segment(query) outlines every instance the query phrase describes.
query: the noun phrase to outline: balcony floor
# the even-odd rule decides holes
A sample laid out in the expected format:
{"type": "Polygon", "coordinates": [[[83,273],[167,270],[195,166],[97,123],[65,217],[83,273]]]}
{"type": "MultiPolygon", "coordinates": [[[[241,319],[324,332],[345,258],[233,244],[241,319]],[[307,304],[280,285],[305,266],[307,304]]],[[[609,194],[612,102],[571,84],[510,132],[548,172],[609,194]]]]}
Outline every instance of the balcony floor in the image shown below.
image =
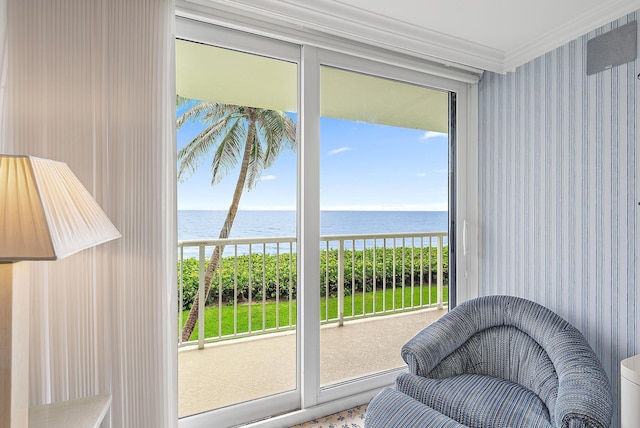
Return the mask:
{"type": "MultiPolygon", "coordinates": [[[[179,416],[186,416],[294,389],[296,384],[296,335],[295,331],[227,341],[205,346],[202,350],[185,348],[179,351],[179,416]]],[[[343,327],[332,324],[321,327],[321,384],[325,385],[376,372],[404,366],[400,353],[401,346],[422,329],[444,315],[446,310],[427,309],[414,312],[345,322],[343,327]]]]}

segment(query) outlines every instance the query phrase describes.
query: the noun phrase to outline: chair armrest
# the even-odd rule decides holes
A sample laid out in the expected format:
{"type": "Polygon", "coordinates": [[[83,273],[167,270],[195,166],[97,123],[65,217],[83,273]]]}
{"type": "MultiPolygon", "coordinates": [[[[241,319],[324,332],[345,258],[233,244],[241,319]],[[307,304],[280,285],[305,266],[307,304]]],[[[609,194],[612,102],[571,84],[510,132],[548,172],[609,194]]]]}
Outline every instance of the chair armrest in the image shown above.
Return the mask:
{"type": "MultiPolygon", "coordinates": [[[[458,350],[477,330],[477,325],[465,309],[458,307],[424,329],[406,343],[401,350],[401,356],[408,366],[409,372],[421,376],[426,376],[446,357],[458,350]]],[[[461,372],[462,367],[451,367],[452,373],[461,372]]],[[[462,364],[462,360],[450,359],[449,364],[457,364],[456,360],[462,364]]]]}
{"type": "Polygon", "coordinates": [[[598,359],[581,334],[577,331],[565,331],[563,335],[558,335],[557,344],[550,347],[558,375],[558,394],[555,411],[555,422],[558,427],[588,427],[601,428],[610,427],[613,409],[613,399],[609,381],[598,359]]]}

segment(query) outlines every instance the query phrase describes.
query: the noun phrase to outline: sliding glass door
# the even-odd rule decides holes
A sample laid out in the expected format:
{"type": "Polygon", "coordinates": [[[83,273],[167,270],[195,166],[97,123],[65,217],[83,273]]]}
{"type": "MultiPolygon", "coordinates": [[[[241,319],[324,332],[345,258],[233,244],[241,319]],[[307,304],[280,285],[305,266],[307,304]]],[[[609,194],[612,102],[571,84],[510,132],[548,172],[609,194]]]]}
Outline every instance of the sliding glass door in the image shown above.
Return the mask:
{"type": "Polygon", "coordinates": [[[448,300],[448,239],[448,92],[327,66],[321,67],[320,171],[321,223],[321,280],[320,295],[321,313],[320,380],[323,388],[404,367],[399,350],[411,337],[445,313],[448,300]]]}
{"type": "Polygon", "coordinates": [[[179,407],[181,426],[233,426],[291,411],[325,407],[339,401],[365,403],[375,389],[391,384],[404,365],[399,355],[402,343],[447,311],[454,261],[451,230],[452,131],[451,94],[462,86],[423,73],[308,46],[282,42],[179,17],[176,47],[178,153],[178,245],[179,407]]]}
{"type": "MultiPolygon", "coordinates": [[[[178,205],[179,369],[179,417],[189,417],[235,407],[240,408],[258,400],[276,403],[272,408],[292,409],[296,400],[286,399],[297,392],[297,232],[297,207],[298,47],[275,44],[275,49],[258,49],[247,39],[250,50],[217,45],[206,27],[205,41],[180,39],[176,40],[178,205]]],[[[230,418],[228,424],[266,416],[258,408],[249,406],[250,410],[230,418]]]]}

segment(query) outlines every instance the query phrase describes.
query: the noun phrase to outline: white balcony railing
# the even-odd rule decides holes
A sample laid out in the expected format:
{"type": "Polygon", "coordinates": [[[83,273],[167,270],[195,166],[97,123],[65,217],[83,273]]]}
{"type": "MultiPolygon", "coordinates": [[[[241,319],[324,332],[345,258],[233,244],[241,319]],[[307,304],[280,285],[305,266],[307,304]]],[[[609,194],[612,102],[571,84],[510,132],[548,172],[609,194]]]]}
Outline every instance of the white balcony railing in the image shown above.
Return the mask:
{"type": "MultiPolygon", "coordinates": [[[[179,346],[198,345],[201,349],[205,343],[291,329],[296,325],[296,237],[269,237],[178,241],[178,286],[179,302],[178,331],[181,331],[184,318],[195,297],[197,288],[199,308],[196,340],[179,341],[179,346]],[[208,298],[204,296],[204,272],[213,248],[224,244],[223,257],[216,270],[208,298]]],[[[442,232],[417,233],[321,236],[320,285],[322,323],[337,323],[341,325],[347,320],[434,307],[441,309],[446,303],[444,283],[448,269],[447,232],[442,232]]]]}

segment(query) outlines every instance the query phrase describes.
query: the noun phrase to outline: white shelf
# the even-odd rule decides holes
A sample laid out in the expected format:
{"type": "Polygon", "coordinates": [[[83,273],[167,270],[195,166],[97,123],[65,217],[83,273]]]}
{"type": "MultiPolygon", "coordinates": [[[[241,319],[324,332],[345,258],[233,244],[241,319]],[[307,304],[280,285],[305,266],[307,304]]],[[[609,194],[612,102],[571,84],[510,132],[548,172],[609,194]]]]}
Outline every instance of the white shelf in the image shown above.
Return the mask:
{"type": "Polygon", "coordinates": [[[42,427],[53,428],[98,428],[109,410],[111,405],[112,398],[111,394],[104,394],[96,396],[33,407],[29,409],[29,428],[38,428],[42,427]]]}

